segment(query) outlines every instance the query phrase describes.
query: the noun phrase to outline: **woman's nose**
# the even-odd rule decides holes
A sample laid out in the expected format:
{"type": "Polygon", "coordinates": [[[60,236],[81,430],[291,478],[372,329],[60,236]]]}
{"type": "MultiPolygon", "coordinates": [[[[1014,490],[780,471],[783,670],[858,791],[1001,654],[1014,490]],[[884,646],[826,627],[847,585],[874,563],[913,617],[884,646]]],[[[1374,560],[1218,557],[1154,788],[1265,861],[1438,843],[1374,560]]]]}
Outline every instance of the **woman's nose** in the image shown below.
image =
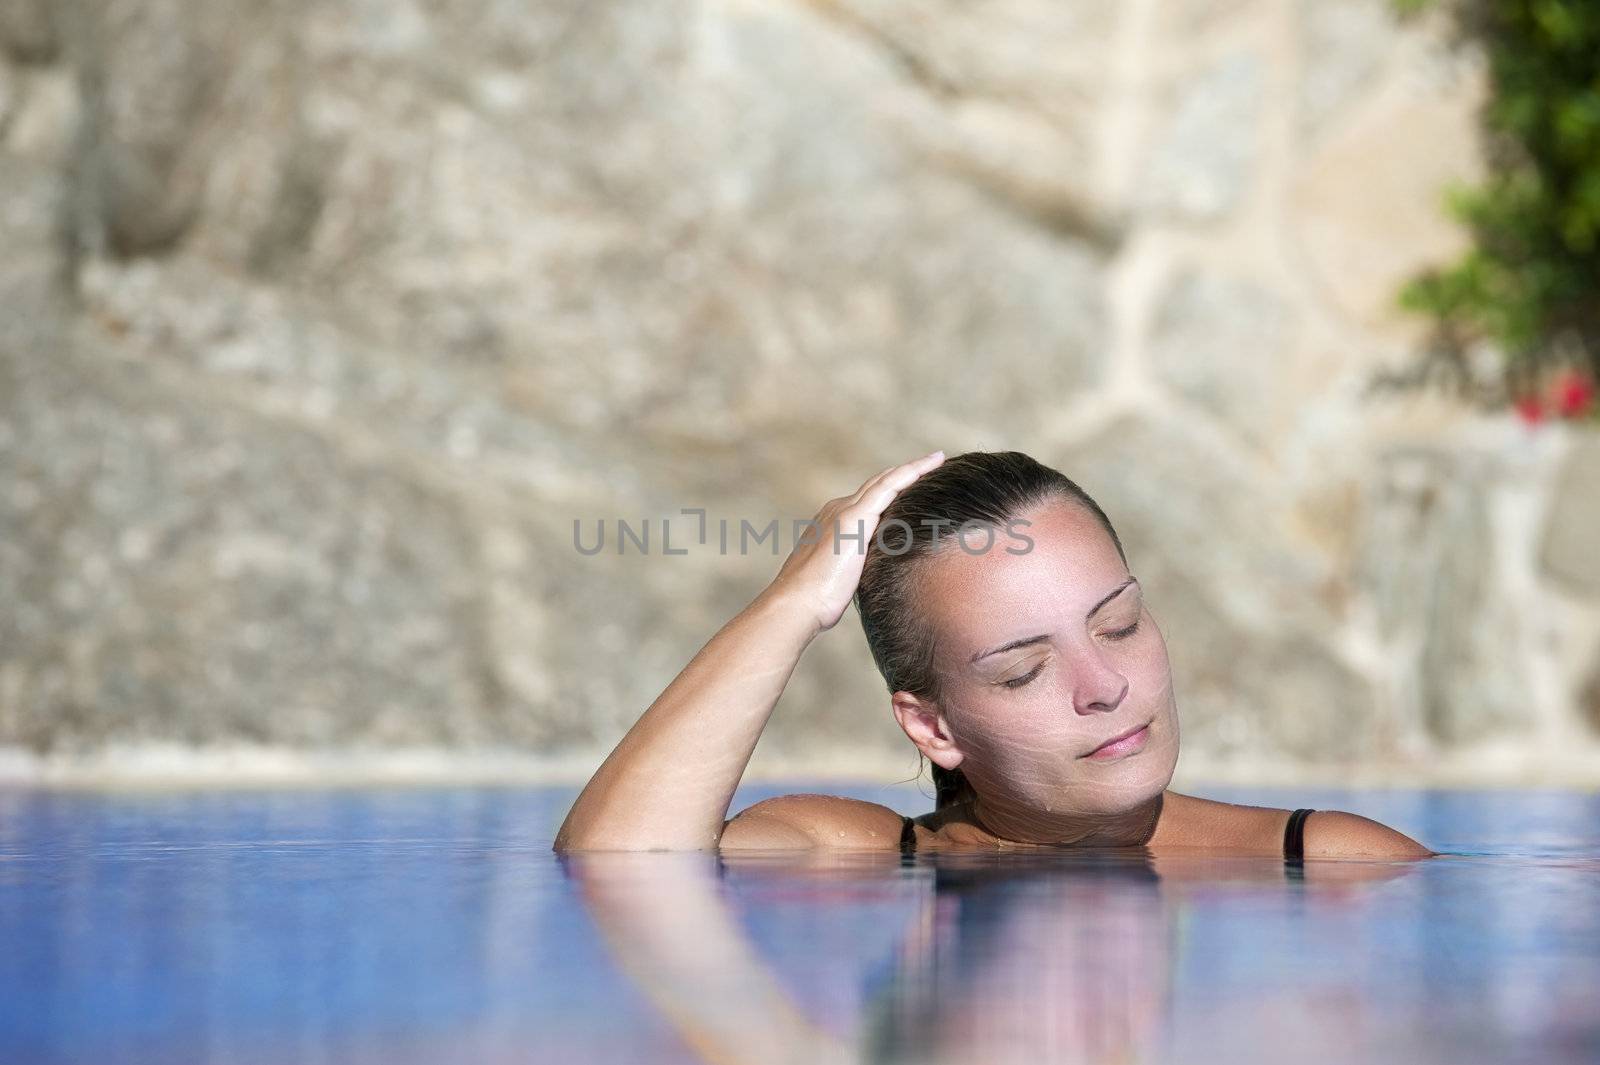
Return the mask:
{"type": "Polygon", "coordinates": [[[1083,652],[1077,673],[1079,681],[1074,693],[1074,707],[1077,713],[1085,715],[1115,711],[1128,693],[1129,684],[1126,678],[1110,666],[1095,648],[1088,648],[1083,652]]]}

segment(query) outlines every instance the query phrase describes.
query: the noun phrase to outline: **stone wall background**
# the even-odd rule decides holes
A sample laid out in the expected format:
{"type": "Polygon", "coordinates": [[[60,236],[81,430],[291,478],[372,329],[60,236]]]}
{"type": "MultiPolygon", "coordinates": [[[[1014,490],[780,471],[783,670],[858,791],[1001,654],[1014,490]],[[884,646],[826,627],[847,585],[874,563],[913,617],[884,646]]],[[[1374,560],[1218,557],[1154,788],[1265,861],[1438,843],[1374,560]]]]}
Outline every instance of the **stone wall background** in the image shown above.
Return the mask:
{"type": "MultiPolygon", "coordinates": [[[[1082,482],[1116,521],[1172,647],[1184,730],[1182,775],[1194,779],[1600,781],[1600,446],[1591,434],[1469,412],[1437,396],[1368,393],[1372,376],[1410,360],[1422,327],[1392,310],[1399,281],[1461,247],[1437,206],[1443,185],[1475,175],[1483,63],[1429,22],[1397,24],[1384,0],[611,1],[0,0],[0,746],[5,774],[30,779],[556,773],[582,779],[699,646],[777,571],[771,555],[579,555],[572,521],[661,519],[704,506],[711,520],[801,518],[882,466],[937,448],[1024,449],[1082,482]]],[[[758,750],[752,772],[910,774],[916,769],[851,614],[807,653],[758,750]]]]}

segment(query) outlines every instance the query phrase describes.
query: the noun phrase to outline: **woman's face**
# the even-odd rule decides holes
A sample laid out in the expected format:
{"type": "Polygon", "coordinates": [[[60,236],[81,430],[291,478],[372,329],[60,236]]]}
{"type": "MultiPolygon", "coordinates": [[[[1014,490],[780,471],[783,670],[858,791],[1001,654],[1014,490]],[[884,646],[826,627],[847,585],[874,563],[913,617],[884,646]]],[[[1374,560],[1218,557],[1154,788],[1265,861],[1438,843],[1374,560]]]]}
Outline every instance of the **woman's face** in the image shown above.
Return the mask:
{"type": "Polygon", "coordinates": [[[1137,807],[1165,789],[1175,769],[1180,736],[1165,640],[1111,539],[1091,513],[1070,501],[1054,500],[1019,515],[1015,527],[1033,546],[998,529],[993,546],[980,552],[986,537],[974,531],[962,544],[949,535],[923,571],[922,604],[936,636],[935,663],[942,681],[938,709],[966,777],[988,805],[1018,805],[1059,815],[1116,815],[1137,807]],[[1143,741],[1092,755],[1109,740],[1144,727],[1143,741]]]}

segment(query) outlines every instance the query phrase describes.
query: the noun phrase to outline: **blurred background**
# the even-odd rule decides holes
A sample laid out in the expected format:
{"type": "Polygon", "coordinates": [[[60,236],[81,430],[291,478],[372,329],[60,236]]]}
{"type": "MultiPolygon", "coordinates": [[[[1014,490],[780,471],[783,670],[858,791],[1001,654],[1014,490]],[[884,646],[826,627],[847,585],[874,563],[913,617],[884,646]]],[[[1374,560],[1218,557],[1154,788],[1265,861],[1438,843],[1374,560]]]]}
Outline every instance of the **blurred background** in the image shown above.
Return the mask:
{"type": "MultiPolygon", "coordinates": [[[[770,542],[739,553],[739,523],[802,520],[882,467],[937,449],[1021,449],[1080,482],[1115,522],[1171,648],[1183,731],[1180,783],[1600,784],[1600,454],[1590,377],[1531,380],[1503,335],[1465,336],[1399,295],[1474,255],[1473,226],[1446,211],[1447,192],[1493,181],[1506,159],[1483,125],[1495,93],[1495,48],[1451,10],[1379,0],[706,0],[700,3],[473,0],[0,0],[0,779],[70,783],[383,779],[583,780],[686,661],[777,572],[770,542]],[[651,538],[619,552],[619,518],[651,538]]],[[[752,775],[902,780],[918,769],[851,612],[807,652],[756,753],[752,775]]]]}

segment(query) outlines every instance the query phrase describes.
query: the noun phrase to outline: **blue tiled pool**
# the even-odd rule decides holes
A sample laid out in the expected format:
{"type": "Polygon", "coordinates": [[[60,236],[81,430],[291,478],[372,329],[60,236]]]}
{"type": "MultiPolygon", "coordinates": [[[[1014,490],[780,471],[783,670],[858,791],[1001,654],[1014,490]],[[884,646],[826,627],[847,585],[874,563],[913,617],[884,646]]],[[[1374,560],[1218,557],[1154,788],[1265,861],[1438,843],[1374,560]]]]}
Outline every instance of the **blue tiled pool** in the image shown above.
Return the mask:
{"type": "MultiPolygon", "coordinates": [[[[1197,790],[1208,797],[1288,807],[1343,808],[1376,817],[1448,854],[1419,864],[1309,862],[1303,881],[1272,860],[1009,854],[902,864],[897,856],[832,855],[801,862],[768,856],[616,855],[558,861],[548,846],[573,790],[467,789],[140,794],[0,792],[0,1063],[795,1061],[1190,1061],[1600,1062],[1600,795],[1570,793],[1197,790]]],[[[734,809],[781,790],[835,790],[918,813],[930,804],[913,789],[742,789],[734,809]]]]}

